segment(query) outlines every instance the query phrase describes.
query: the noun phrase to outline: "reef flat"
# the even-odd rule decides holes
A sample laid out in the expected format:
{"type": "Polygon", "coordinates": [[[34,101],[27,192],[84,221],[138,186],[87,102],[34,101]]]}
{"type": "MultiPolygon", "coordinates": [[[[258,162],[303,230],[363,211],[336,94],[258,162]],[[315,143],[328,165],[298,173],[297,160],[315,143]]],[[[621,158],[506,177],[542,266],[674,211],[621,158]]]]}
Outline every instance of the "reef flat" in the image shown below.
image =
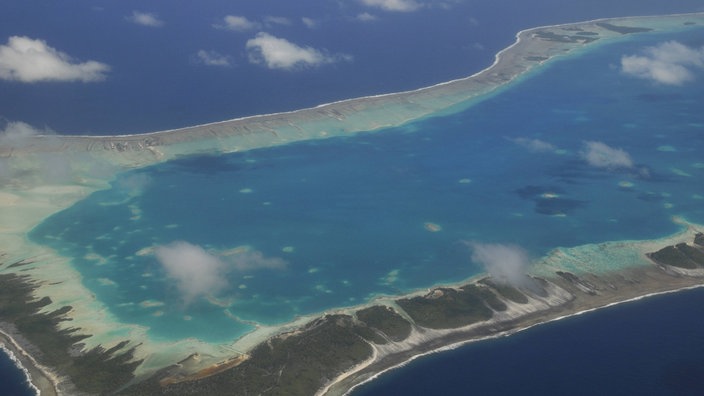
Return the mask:
{"type": "Polygon", "coordinates": [[[111,136],[61,136],[41,137],[17,147],[0,148],[0,156],[26,155],[33,152],[86,152],[100,156],[127,167],[135,167],[168,160],[182,155],[224,153],[284,144],[300,140],[318,139],[386,128],[403,124],[420,118],[457,112],[492,93],[550,60],[592,47],[613,42],[633,34],[692,29],[702,24],[702,13],[646,17],[616,18],[528,29],[518,33],[514,44],[498,53],[493,64],[485,69],[468,77],[415,90],[346,100],[295,111],[248,117],[178,129],[133,135],[111,136]]]}
{"type": "Polygon", "coordinates": [[[608,260],[621,250],[642,252],[660,247],[657,252],[686,249],[695,271],[682,274],[679,259],[657,253],[658,261],[649,261],[653,253],[640,253],[640,260],[624,263],[621,270],[575,274],[552,266],[553,261],[547,257],[535,265],[535,271],[546,277],[533,276],[528,287],[518,287],[487,277],[458,285],[437,287],[418,294],[381,300],[361,309],[329,313],[308,323],[295,331],[280,334],[259,345],[240,359],[194,374],[183,374],[182,364],[166,368],[153,377],[121,392],[126,395],[180,395],[229,392],[234,394],[343,395],[358,385],[424,354],[455,348],[466,343],[508,335],[536,325],[656,294],[704,286],[704,245],[700,244],[702,226],[689,225],[684,232],[662,240],[599,245],[587,247],[595,261],[608,260]]]}
{"type": "MultiPolygon", "coordinates": [[[[556,309],[554,318],[651,293],[700,284],[696,274],[676,272],[674,276],[653,271],[646,260],[614,264],[614,257],[639,257],[626,242],[609,257],[599,256],[588,246],[580,250],[562,250],[547,258],[548,263],[533,270],[545,282],[542,293],[505,288],[493,281],[438,288],[415,295],[390,298],[388,304],[378,304],[326,313],[319,318],[305,317],[280,326],[264,326],[229,345],[214,345],[191,339],[174,342],[151,341],[144,328],[119,322],[81,283],[81,276],[71,265],[71,258],[30,242],[25,234],[48,216],[74,204],[96,190],[105,189],[118,172],[193,154],[218,154],[380,129],[427,117],[458,112],[487,97],[553,59],[636,34],[689,29],[702,24],[703,15],[617,19],[531,29],[518,34],[516,43],[499,54],[493,66],[471,77],[415,91],[344,101],[294,112],[246,118],[152,134],[104,137],[42,136],[4,144],[0,149],[3,173],[0,182],[0,251],[4,252],[0,271],[24,293],[22,298],[7,298],[12,303],[3,307],[0,318],[18,330],[7,333],[42,364],[54,371],[68,389],[91,393],[104,393],[121,389],[135,378],[145,382],[122,390],[127,393],[152,392],[195,392],[218,386],[231,386],[234,379],[256,382],[250,389],[269,388],[274,380],[282,393],[342,392],[378,372],[422,353],[473,339],[499,334],[553,318],[549,313],[556,309]],[[280,356],[301,342],[318,352],[299,359],[319,369],[306,372],[282,370],[280,356]],[[94,375],[91,384],[80,378],[87,368],[120,374],[116,377],[94,375]],[[580,292],[591,296],[573,310],[562,308],[579,300],[580,292]],[[642,275],[630,275],[633,267],[648,268],[642,275]],[[330,341],[344,345],[319,349],[330,341]],[[27,323],[45,327],[37,333],[27,323]],[[443,309],[434,309],[436,300],[443,309]],[[266,373],[257,378],[252,372],[266,373]],[[484,327],[500,329],[493,333],[484,327]]],[[[675,254],[662,245],[646,252],[672,270],[668,257],[690,250],[678,246],[689,239],[674,244],[675,254]]],[[[430,222],[429,231],[440,230],[430,222]]]]}

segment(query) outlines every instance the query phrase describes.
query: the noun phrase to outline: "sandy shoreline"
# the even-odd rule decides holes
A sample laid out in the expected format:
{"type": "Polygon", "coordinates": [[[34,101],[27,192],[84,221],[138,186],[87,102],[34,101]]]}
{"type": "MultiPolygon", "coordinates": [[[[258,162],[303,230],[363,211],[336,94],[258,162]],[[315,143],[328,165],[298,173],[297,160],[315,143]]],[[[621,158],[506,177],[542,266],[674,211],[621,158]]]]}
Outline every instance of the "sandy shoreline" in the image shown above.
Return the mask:
{"type": "Polygon", "coordinates": [[[11,353],[13,357],[19,361],[21,368],[29,378],[32,386],[38,395],[47,396],[56,396],[60,394],[58,391],[60,382],[56,375],[43,366],[38,363],[17,341],[4,331],[0,330],[0,346],[4,346],[5,350],[11,353]]]}
{"type": "Polygon", "coordinates": [[[111,160],[126,166],[130,161],[139,160],[139,165],[164,161],[179,155],[202,153],[223,153],[284,144],[300,140],[317,139],[396,126],[428,116],[459,111],[453,108],[461,103],[463,108],[492,93],[550,61],[576,51],[613,42],[630,35],[615,32],[603,26],[606,22],[627,27],[642,25],[656,32],[664,30],[687,29],[681,23],[686,18],[693,20],[704,19],[704,13],[693,14],[599,19],[582,22],[536,27],[517,32],[515,42],[497,53],[491,65],[469,76],[408,91],[375,95],[332,102],[305,109],[250,116],[174,129],[138,134],[103,136],[63,135],[37,137],[34,141],[8,150],[15,155],[20,152],[86,151],[110,156],[111,160]],[[556,36],[569,34],[576,28],[594,33],[598,36],[572,36],[576,41],[563,41],[540,37],[539,32],[556,36]],[[122,157],[130,153],[127,163],[122,157]],[[591,42],[587,37],[599,37],[591,42]]]}
{"type": "Polygon", "coordinates": [[[650,284],[654,291],[642,295],[638,289],[624,295],[611,296],[595,301],[591,301],[577,294],[575,299],[569,303],[568,307],[556,307],[547,311],[538,311],[520,318],[514,323],[509,323],[502,326],[500,331],[486,329],[487,325],[477,326],[472,325],[462,329],[457,329],[441,339],[434,340],[438,347],[415,347],[407,352],[384,360],[383,357],[362,367],[355,367],[355,371],[351,373],[345,373],[333,382],[327,385],[321,395],[333,396],[348,395],[358,387],[374,380],[385,373],[400,368],[421,357],[455,349],[472,343],[506,337],[542,325],[607,308],[641,300],[656,296],[704,287],[704,278],[672,278],[663,273],[657,274],[658,269],[654,267],[636,270],[631,275],[639,271],[643,271],[658,281],[665,281],[659,284],[650,284]]]}
{"type": "MultiPolygon", "coordinates": [[[[89,156],[76,159],[76,177],[63,186],[54,186],[60,194],[55,195],[49,186],[37,185],[28,187],[21,182],[0,191],[0,216],[11,221],[0,226],[0,246],[14,258],[24,258],[37,248],[24,238],[26,232],[51,214],[63,209],[92,192],[105,187],[105,181],[121,170],[144,166],[184,155],[203,153],[222,153],[283,144],[299,140],[316,139],[384,128],[448,111],[455,106],[469,106],[471,101],[487,97],[516,79],[524,76],[549,60],[591,46],[591,44],[547,42],[530,36],[539,30],[581,27],[598,30],[601,39],[595,43],[606,43],[623,36],[596,26],[596,22],[635,24],[670,18],[680,21],[680,16],[600,19],[591,21],[527,29],[516,34],[516,42],[497,54],[491,66],[468,77],[410,91],[344,100],[296,111],[248,117],[172,130],[136,135],[92,137],[84,136],[59,136],[41,137],[19,148],[0,148],[0,157],[18,162],[21,171],[38,156],[48,152],[84,152],[89,156]],[[84,175],[94,162],[113,166],[103,178],[84,175]],[[523,58],[545,54],[546,59],[529,61],[523,58]]],[[[77,316],[72,324],[97,334],[109,332],[113,319],[97,301],[87,300],[70,313],[77,316]],[[88,322],[94,311],[99,311],[101,321],[88,322]]],[[[0,334],[29,371],[36,386],[42,389],[42,394],[57,394],[56,388],[60,382],[51,372],[40,365],[8,335],[0,334]]],[[[85,288],[70,296],[60,294],[80,286],[80,274],[62,274],[68,279],[63,289],[53,285],[42,286],[38,291],[39,295],[61,296],[55,304],[90,295],[85,288]]],[[[251,334],[234,341],[231,345],[251,347],[271,336],[291,328],[292,324],[288,323],[251,334]]],[[[196,347],[187,340],[173,347],[191,352],[196,347]]],[[[52,264],[57,270],[68,265],[68,260],[54,258],[52,264]]],[[[162,356],[149,363],[155,367],[167,358],[162,356]]],[[[139,343],[144,334],[134,330],[135,342],[139,343]]],[[[46,276],[38,270],[27,272],[36,277],[46,276]]],[[[687,18],[704,18],[704,14],[688,14],[687,18]]],[[[144,353],[158,352],[158,346],[151,345],[155,349],[144,353]]],[[[466,339],[455,344],[473,342],[466,339]]],[[[214,356],[218,348],[211,346],[214,356]]],[[[46,248],[39,251],[48,256],[46,248]]],[[[665,31],[675,25],[665,25],[665,31]]],[[[338,388],[333,383],[330,392],[338,388]]],[[[296,324],[304,322],[300,317],[296,324]]],[[[199,344],[200,349],[208,346],[199,344]]]]}
{"type": "MultiPolygon", "coordinates": [[[[470,344],[509,336],[543,325],[593,312],[599,310],[621,305],[663,295],[671,294],[684,291],[703,288],[704,284],[698,284],[691,286],[687,286],[677,289],[651,293],[621,301],[614,302],[600,307],[590,308],[549,319],[544,321],[526,325],[488,336],[473,338],[462,341],[412,356],[396,365],[382,370],[347,389],[342,395],[349,395],[359,387],[371,382],[377,379],[381,376],[391,371],[402,368],[419,358],[434,354],[457,349],[470,344]]],[[[333,392],[325,393],[331,388],[338,384],[336,383],[327,386],[321,394],[335,395],[339,394],[333,392]]],[[[345,376],[345,378],[355,374],[351,373],[345,376]]]]}
{"type": "Polygon", "coordinates": [[[677,18],[700,15],[702,13],[689,13],[687,14],[674,14],[647,16],[634,16],[607,18],[600,18],[583,21],[541,26],[524,29],[516,33],[514,43],[496,53],[493,63],[481,70],[468,76],[442,82],[428,86],[403,91],[369,95],[361,97],[337,100],[307,108],[263,114],[243,116],[221,121],[209,122],[185,127],[141,133],[114,135],[62,135],[66,137],[75,137],[93,139],[118,138],[140,138],[172,133],[195,128],[207,128],[227,123],[246,121],[253,121],[261,118],[274,117],[280,117],[301,112],[307,112],[362,101],[411,95],[469,80],[489,71],[501,62],[502,55],[514,49],[524,40],[526,35],[540,30],[579,26],[583,25],[587,26],[605,22],[612,23],[622,23],[628,26],[630,22],[642,22],[649,19],[677,18]]]}

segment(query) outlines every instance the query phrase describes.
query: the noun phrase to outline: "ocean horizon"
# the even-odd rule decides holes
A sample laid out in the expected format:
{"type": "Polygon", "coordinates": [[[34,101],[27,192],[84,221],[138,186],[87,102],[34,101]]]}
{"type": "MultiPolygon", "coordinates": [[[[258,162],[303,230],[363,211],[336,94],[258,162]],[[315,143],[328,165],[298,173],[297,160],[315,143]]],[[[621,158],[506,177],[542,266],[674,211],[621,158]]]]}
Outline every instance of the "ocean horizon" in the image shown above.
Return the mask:
{"type": "MultiPolygon", "coordinates": [[[[332,308],[359,305],[379,295],[395,295],[462,280],[485,270],[471,261],[466,242],[513,243],[524,247],[532,258],[544,257],[554,250],[610,241],[659,238],[680,230],[672,216],[681,216],[694,223],[704,224],[703,195],[691,186],[704,185],[702,95],[702,73],[696,69],[687,85],[672,86],[643,81],[619,70],[623,57],[642,55],[664,43],[675,42],[692,49],[704,46],[701,28],[694,34],[644,35],[559,60],[461,113],[426,119],[383,131],[218,156],[193,156],[118,175],[109,190],[99,191],[45,221],[29,233],[31,239],[72,258],[85,286],[122,321],[145,327],[154,339],[172,341],[191,336],[218,344],[248,333],[256,324],[275,325],[332,308]],[[183,302],[149,248],[185,242],[220,254],[246,258],[237,272],[230,274],[220,300],[183,302]],[[624,153],[629,161],[615,167],[590,164],[589,152],[605,148],[610,155],[624,153]],[[189,211],[192,202],[206,202],[211,211],[189,211]]],[[[507,338],[484,341],[415,361],[353,391],[353,395],[410,394],[512,394],[523,387],[531,392],[586,394],[606,389],[608,394],[631,394],[637,390],[657,389],[659,394],[686,395],[702,391],[700,384],[689,380],[704,365],[694,352],[704,325],[690,309],[704,302],[702,289],[650,298],[539,326],[507,338]],[[618,347],[649,345],[636,359],[643,369],[627,369],[633,350],[618,347]],[[540,373],[532,362],[546,349],[553,364],[540,373]],[[618,357],[603,365],[603,355],[589,355],[590,351],[609,349],[618,357]],[[653,357],[668,353],[668,360],[655,365],[653,357]],[[635,337],[619,325],[628,330],[649,326],[635,337]],[[656,343],[662,333],[678,335],[656,343]],[[508,371],[518,376],[496,382],[508,371]],[[585,373],[575,379],[569,373],[585,373]]],[[[259,97],[238,97],[238,107],[217,105],[184,116],[178,101],[162,107],[155,98],[127,120],[135,104],[112,88],[83,97],[74,91],[68,104],[96,100],[95,116],[74,117],[61,107],[33,113],[28,103],[10,105],[11,98],[24,98],[19,86],[10,86],[10,95],[0,95],[0,109],[15,109],[3,118],[25,121],[66,134],[137,133],[186,126],[225,118],[301,108],[347,98],[417,88],[468,75],[491,64],[493,53],[511,43],[517,30],[538,25],[576,21],[580,15],[567,13],[545,17],[532,14],[501,27],[481,18],[485,40],[466,64],[410,79],[411,70],[376,87],[361,76],[331,90],[315,89],[304,99],[293,95],[267,102],[281,86],[327,85],[337,74],[322,77],[310,71],[294,84],[285,76],[273,77],[259,97]]],[[[14,365],[0,352],[0,394],[24,395],[14,365]]],[[[192,82],[196,97],[207,95],[221,74],[215,73],[192,82]]],[[[615,5],[605,16],[592,9],[583,12],[586,20],[636,10],[615,5]]],[[[74,88],[54,87],[42,103],[50,103],[74,88]]],[[[208,102],[221,104],[234,93],[226,88],[208,102]]],[[[688,2],[668,7],[668,13],[691,9],[688,2]]],[[[189,87],[180,85],[177,92],[166,89],[161,95],[174,96],[189,87]]],[[[487,6],[486,15],[502,18],[487,6]]],[[[649,10],[666,11],[651,4],[649,10]]]]}
{"type": "Polygon", "coordinates": [[[340,8],[314,0],[299,1],[296,8],[279,1],[276,5],[243,4],[236,6],[217,0],[197,5],[182,1],[169,7],[154,2],[122,1],[118,3],[105,1],[89,5],[79,2],[69,5],[45,4],[36,8],[21,0],[8,0],[0,29],[0,40],[15,36],[45,39],[48,45],[80,60],[94,60],[111,66],[105,80],[99,83],[62,84],[58,83],[24,85],[0,80],[0,119],[6,122],[21,121],[40,129],[68,135],[116,135],[149,132],[179,128],[241,117],[295,110],[346,99],[411,90],[465,77],[490,65],[496,53],[512,43],[518,31],[534,27],[614,17],[671,14],[701,11],[701,4],[697,0],[655,1],[578,1],[536,0],[517,3],[507,10],[488,0],[453,2],[452,7],[429,7],[414,13],[376,12],[352,1],[340,8]],[[268,69],[247,61],[246,42],[257,33],[257,29],[300,45],[318,49],[338,60],[327,66],[303,68],[294,72],[268,69]],[[231,31],[216,28],[227,14],[246,16],[257,27],[251,31],[231,31]],[[133,11],[158,15],[166,23],[158,29],[133,24],[128,21],[133,11]],[[221,56],[227,66],[209,66],[197,57],[200,50],[221,56]],[[66,20],[71,20],[73,29],[64,29],[66,20]],[[368,21],[358,19],[364,14],[375,18],[368,21]]]}

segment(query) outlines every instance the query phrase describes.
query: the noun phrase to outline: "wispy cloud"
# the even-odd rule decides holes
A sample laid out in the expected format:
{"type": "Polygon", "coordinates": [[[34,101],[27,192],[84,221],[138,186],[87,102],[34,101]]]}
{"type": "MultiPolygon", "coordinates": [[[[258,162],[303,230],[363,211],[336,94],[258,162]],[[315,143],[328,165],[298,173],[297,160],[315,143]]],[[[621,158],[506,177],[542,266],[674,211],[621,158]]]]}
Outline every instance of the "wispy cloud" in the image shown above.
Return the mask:
{"type": "Polygon", "coordinates": [[[227,266],[223,261],[196,245],[181,241],[155,248],[155,255],[169,278],[174,281],[185,303],[188,304],[200,297],[218,293],[228,286],[226,279],[227,266]]]}
{"type": "Polygon", "coordinates": [[[592,141],[586,141],[584,145],[581,155],[583,159],[587,161],[588,164],[594,167],[611,170],[620,169],[631,169],[635,166],[630,155],[625,151],[619,148],[614,148],[609,146],[602,142],[592,141]]]}
{"type": "Polygon", "coordinates": [[[282,270],[287,267],[288,262],[278,257],[267,257],[261,252],[250,247],[241,247],[223,252],[213,252],[207,251],[201,247],[184,241],[179,241],[166,245],[154,247],[154,254],[169,278],[174,282],[184,302],[188,304],[201,297],[211,298],[229,287],[228,277],[232,272],[241,273],[262,270],[282,270]]]}
{"type": "Polygon", "coordinates": [[[496,282],[511,285],[515,287],[523,287],[532,289],[537,286],[534,280],[527,275],[530,264],[530,260],[526,251],[520,247],[515,245],[499,244],[489,244],[473,242],[469,242],[468,244],[472,250],[472,260],[476,263],[482,265],[489,274],[496,282]]]}
{"type": "Polygon", "coordinates": [[[694,79],[692,68],[704,68],[704,47],[698,48],[692,48],[675,41],[669,41],[653,47],[646,48],[643,55],[622,56],[621,61],[621,69],[625,74],[667,85],[681,85],[694,79]]]}
{"type": "Polygon", "coordinates": [[[369,22],[378,20],[378,17],[374,15],[367,12],[364,12],[359,14],[354,18],[358,21],[363,22],[369,22]]]}
{"type": "Polygon", "coordinates": [[[317,28],[319,24],[315,19],[307,17],[303,17],[302,16],[301,21],[307,28],[312,29],[317,28]]]}
{"type": "Polygon", "coordinates": [[[199,50],[196,54],[196,62],[208,66],[212,66],[227,67],[231,66],[231,62],[230,57],[219,53],[215,51],[199,50]]]}
{"type": "Polygon", "coordinates": [[[273,16],[266,16],[264,19],[265,24],[269,26],[275,25],[279,25],[288,26],[292,24],[291,20],[285,17],[273,16]]]}
{"type": "Polygon", "coordinates": [[[228,15],[223,18],[223,23],[214,24],[213,27],[220,29],[236,31],[241,32],[260,29],[262,24],[250,20],[243,16],[233,15],[228,15]]]}
{"type": "Polygon", "coordinates": [[[424,5],[414,0],[360,0],[365,5],[371,7],[379,8],[386,11],[397,12],[411,12],[419,9],[424,5]]]}
{"type": "Polygon", "coordinates": [[[278,270],[286,268],[288,264],[285,260],[277,257],[265,257],[262,252],[248,249],[225,257],[224,259],[232,264],[234,268],[240,271],[248,271],[266,269],[273,269],[278,270]]]}
{"type": "Polygon", "coordinates": [[[556,146],[552,144],[538,139],[520,138],[509,138],[510,141],[523,147],[533,152],[550,152],[556,150],[556,146]]]}
{"type": "Polygon", "coordinates": [[[116,185],[119,189],[129,196],[133,197],[141,195],[146,188],[152,183],[152,178],[148,174],[144,173],[136,173],[123,177],[121,177],[117,180],[116,185]]]}
{"type": "Polygon", "coordinates": [[[276,37],[267,33],[261,32],[254,38],[247,41],[246,46],[251,63],[264,65],[268,68],[273,69],[293,70],[298,68],[307,67],[313,67],[336,62],[340,60],[350,60],[351,57],[344,55],[328,55],[317,49],[307,46],[305,47],[299,46],[285,39],[276,37]]]}
{"type": "Polygon", "coordinates": [[[15,146],[20,145],[28,139],[40,135],[53,135],[54,133],[51,129],[47,128],[42,129],[33,127],[32,125],[19,121],[12,121],[6,123],[3,129],[0,129],[0,143],[4,146],[15,146]]]}
{"type": "Polygon", "coordinates": [[[131,16],[126,17],[127,21],[140,25],[150,27],[162,27],[165,23],[156,14],[152,13],[143,12],[137,11],[133,11],[131,16]]]}
{"type": "MultiPolygon", "coordinates": [[[[76,170],[71,163],[87,159],[79,154],[69,154],[65,152],[47,152],[33,157],[32,161],[15,163],[10,156],[6,157],[7,152],[34,144],[36,136],[41,136],[45,143],[47,139],[53,139],[54,132],[48,128],[37,128],[21,121],[12,121],[5,124],[4,128],[0,129],[0,184],[14,180],[26,185],[36,183],[47,184],[61,183],[73,180],[76,176],[76,170]]],[[[81,173],[86,171],[88,175],[99,174],[105,170],[105,165],[97,161],[88,160],[88,169],[81,169],[81,173]]]]}
{"type": "Polygon", "coordinates": [[[0,45],[0,78],[5,80],[25,82],[30,83],[44,81],[71,81],[92,82],[101,81],[106,78],[106,73],[111,69],[108,65],[96,61],[78,62],[68,55],[51,47],[43,40],[30,38],[23,36],[11,36],[6,45],[0,45]]]}

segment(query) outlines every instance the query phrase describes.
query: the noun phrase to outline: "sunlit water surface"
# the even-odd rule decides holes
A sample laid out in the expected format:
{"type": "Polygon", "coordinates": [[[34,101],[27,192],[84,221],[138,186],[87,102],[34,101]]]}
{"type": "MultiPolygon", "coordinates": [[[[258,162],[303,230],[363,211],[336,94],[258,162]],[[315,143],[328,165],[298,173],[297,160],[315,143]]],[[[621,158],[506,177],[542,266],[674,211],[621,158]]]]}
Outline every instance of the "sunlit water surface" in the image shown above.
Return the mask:
{"type": "Polygon", "coordinates": [[[222,156],[185,158],[119,175],[110,190],[99,192],[46,220],[30,234],[33,239],[73,258],[86,286],[121,320],[149,327],[150,335],[158,339],[178,339],[191,336],[214,342],[228,341],[251,330],[254,322],[276,324],[334,307],[360,304],[379,294],[396,294],[441,283],[459,281],[482,271],[471,259],[467,241],[521,244],[536,258],[557,247],[613,240],[655,238],[678,230],[670,218],[677,214],[695,222],[704,222],[704,76],[682,86],[662,85],[625,75],[620,70],[621,55],[641,54],[645,47],[676,39],[689,46],[703,45],[701,30],[696,35],[646,35],[552,64],[542,72],[459,114],[429,119],[375,133],[313,141],[222,156]],[[183,240],[231,263],[225,288],[210,296],[186,301],[149,248],[183,240]],[[598,168],[584,160],[591,141],[624,150],[634,163],[627,168],[598,168]]]}

